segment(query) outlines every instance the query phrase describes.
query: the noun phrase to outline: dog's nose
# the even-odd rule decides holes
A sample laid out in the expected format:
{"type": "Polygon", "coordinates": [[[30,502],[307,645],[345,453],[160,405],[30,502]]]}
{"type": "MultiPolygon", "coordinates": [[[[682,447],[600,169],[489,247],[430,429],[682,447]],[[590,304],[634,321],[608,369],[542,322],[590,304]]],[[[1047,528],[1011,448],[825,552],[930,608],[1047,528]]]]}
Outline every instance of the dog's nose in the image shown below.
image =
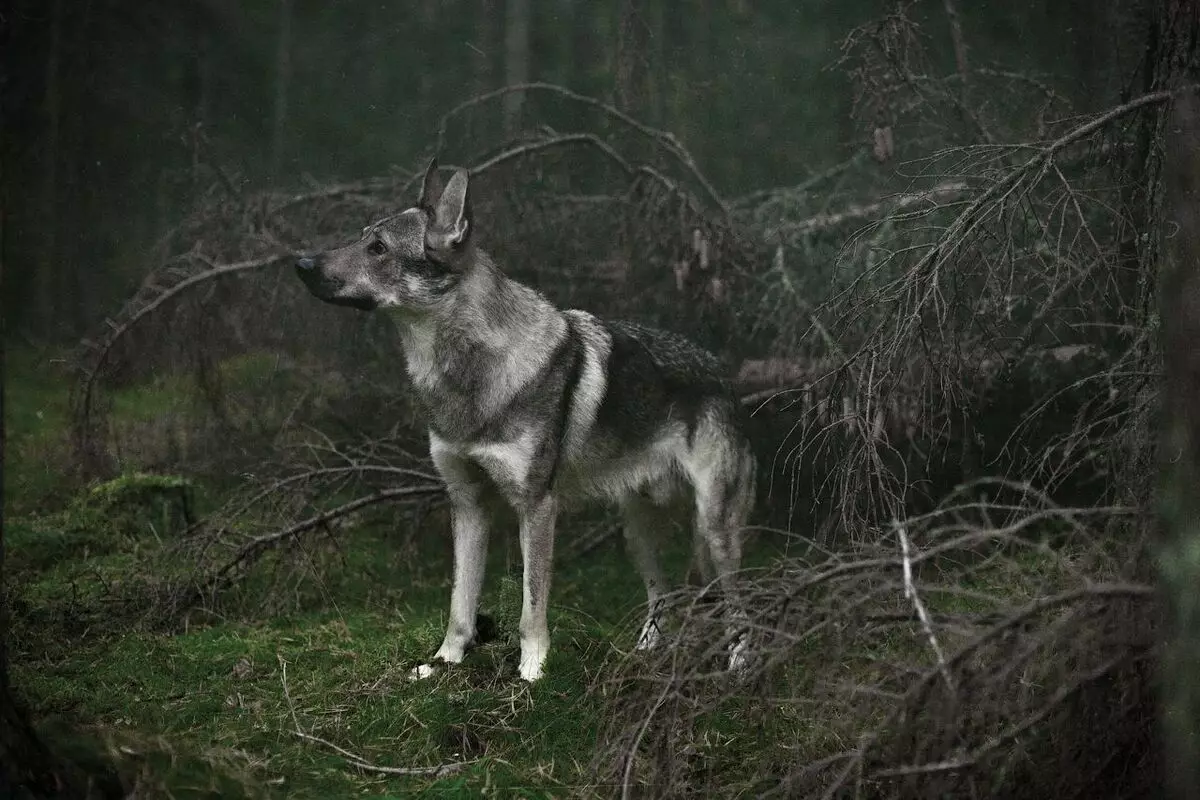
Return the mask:
{"type": "Polygon", "coordinates": [[[297,269],[304,270],[311,270],[315,265],[315,259],[306,256],[298,258],[295,264],[297,269]]]}

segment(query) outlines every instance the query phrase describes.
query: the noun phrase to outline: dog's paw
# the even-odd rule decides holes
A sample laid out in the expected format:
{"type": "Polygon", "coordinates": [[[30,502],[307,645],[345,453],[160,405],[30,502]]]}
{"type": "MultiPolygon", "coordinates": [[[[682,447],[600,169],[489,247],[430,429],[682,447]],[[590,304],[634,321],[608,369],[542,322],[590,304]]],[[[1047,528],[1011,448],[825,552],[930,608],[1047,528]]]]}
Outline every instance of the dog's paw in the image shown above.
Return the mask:
{"type": "Polygon", "coordinates": [[[660,639],[660,629],[656,619],[651,619],[645,623],[640,633],[635,649],[638,651],[649,651],[654,649],[658,646],[660,639]]]}
{"type": "Polygon", "coordinates": [[[748,638],[745,634],[741,634],[734,641],[729,650],[729,671],[736,676],[741,677],[745,675],[750,664],[750,655],[748,638]]]}
{"type": "Polygon", "coordinates": [[[531,683],[536,681],[542,677],[544,664],[549,650],[548,638],[533,637],[522,642],[519,669],[519,673],[522,679],[531,683]]]}
{"type": "Polygon", "coordinates": [[[519,668],[520,677],[527,682],[532,683],[540,679],[543,674],[543,666],[541,662],[530,659],[522,658],[519,668]]]}
{"type": "Polygon", "coordinates": [[[408,677],[410,681],[415,681],[424,679],[430,677],[438,672],[438,667],[432,664],[422,664],[410,670],[408,677]]]}

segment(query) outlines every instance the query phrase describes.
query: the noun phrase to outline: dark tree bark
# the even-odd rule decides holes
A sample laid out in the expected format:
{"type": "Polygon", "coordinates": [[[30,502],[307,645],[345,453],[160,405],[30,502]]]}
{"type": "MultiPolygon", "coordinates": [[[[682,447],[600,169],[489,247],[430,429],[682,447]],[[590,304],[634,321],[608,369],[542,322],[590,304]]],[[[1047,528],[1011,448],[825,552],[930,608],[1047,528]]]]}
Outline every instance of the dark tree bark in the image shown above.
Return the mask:
{"type": "MultiPolygon", "coordinates": [[[[529,80],[530,70],[530,19],[531,7],[530,0],[507,0],[505,23],[505,80],[508,85],[524,83],[529,80]]],[[[514,92],[505,96],[503,101],[504,129],[507,136],[511,137],[519,130],[521,123],[521,114],[524,98],[524,93],[514,92]]]]}
{"type": "Polygon", "coordinates": [[[649,103],[649,77],[648,56],[650,44],[649,25],[644,2],[637,0],[622,0],[618,24],[616,48],[614,92],[614,105],[638,117],[643,114],[649,103]]]}
{"type": "Polygon", "coordinates": [[[605,10],[601,4],[580,3],[573,4],[569,29],[571,53],[569,61],[570,87],[584,94],[598,93],[594,81],[597,66],[601,61],[601,52],[598,46],[603,40],[599,33],[603,28],[598,19],[603,17],[605,10]]]}
{"type": "Polygon", "coordinates": [[[59,157],[61,168],[59,185],[63,193],[60,202],[60,223],[53,233],[59,240],[56,252],[55,275],[56,309],[48,321],[57,335],[72,337],[79,335],[94,317],[91,307],[97,294],[93,289],[98,280],[95,274],[81,266],[92,262],[92,249],[96,242],[80,235],[64,235],[64,231],[96,231],[96,212],[108,199],[95,180],[94,160],[90,156],[97,105],[96,47],[92,29],[94,5],[92,0],[84,0],[77,5],[64,4],[64,21],[70,25],[64,32],[63,64],[66,74],[64,107],[70,111],[61,117],[59,157]]]}
{"type": "Polygon", "coordinates": [[[1164,732],[1167,740],[1168,781],[1175,798],[1200,798],[1200,605],[1200,383],[1200,97],[1190,93],[1180,97],[1175,114],[1168,172],[1169,219],[1179,225],[1171,241],[1169,265],[1162,292],[1165,354],[1167,426],[1163,450],[1165,467],[1163,504],[1164,518],[1161,558],[1161,580],[1169,613],[1162,667],[1164,732]]]}
{"type": "MultiPolygon", "coordinates": [[[[68,766],[57,761],[36,734],[23,707],[14,693],[9,678],[8,644],[9,614],[3,589],[5,560],[4,541],[4,494],[0,491],[0,797],[67,798],[86,798],[93,794],[88,788],[86,779],[82,779],[68,766]]],[[[0,315],[0,487],[4,481],[6,435],[4,399],[5,357],[5,333],[3,319],[0,315]]],[[[4,204],[0,204],[0,251],[3,250],[4,204]]],[[[0,293],[4,292],[3,259],[0,259],[0,293]]]]}
{"type": "Polygon", "coordinates": [[[279,179],[285,150],[288,119],[288,100],[291,76],[291,54],[292,0],[280,0],[277,46],[273,122],[270,161],[270,175],[273,182],[279,179]]]}
{"type": "Polygon", "coordinates": [[[58,190],[58,166],[60,141],[61,94],[60,67],[62,18],[62,0],[53,0],[50,9],[50,38],[47,50],[43,111],[45,123],[45,136],[42,151],[42,188],[40,221],[41,231],[40,255],[34,274],[35,319],[42,325],[55,318],[60,270],[57,250],[58,190]]]}

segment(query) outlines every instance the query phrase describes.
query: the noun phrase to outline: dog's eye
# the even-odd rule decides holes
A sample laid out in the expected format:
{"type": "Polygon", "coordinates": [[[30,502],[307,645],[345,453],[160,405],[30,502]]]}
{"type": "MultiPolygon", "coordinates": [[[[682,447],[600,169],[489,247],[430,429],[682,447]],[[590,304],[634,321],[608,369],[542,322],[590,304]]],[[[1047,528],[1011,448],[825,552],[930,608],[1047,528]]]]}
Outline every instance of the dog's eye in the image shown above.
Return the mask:
{"type": "Polygon", "coordinates": [[[385,254],[389,248],[380,240],[376,239],[367,247],[367,251],[372,254],[378,256],[385,254]]]}

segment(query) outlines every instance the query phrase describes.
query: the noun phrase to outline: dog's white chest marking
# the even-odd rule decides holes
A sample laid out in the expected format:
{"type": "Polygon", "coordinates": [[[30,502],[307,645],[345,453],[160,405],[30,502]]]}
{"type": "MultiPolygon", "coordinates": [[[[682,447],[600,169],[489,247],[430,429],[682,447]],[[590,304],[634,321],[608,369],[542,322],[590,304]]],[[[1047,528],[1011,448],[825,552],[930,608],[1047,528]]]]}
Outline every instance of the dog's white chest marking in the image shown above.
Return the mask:
{"type": "Polygon", "coordinates": [[[454,463],[472,462],[480,467],[511,502],[524,500],[522,490],[525,485],[533,460],[537,439],[533,430],[528,430],[512,441],[483,443],[457,443],[448,441],[430,431],[431,454],[443,472],[443,478],[449,483],[467,479],[466,475],[453,467],[454,463]]]}
{"type": "Polygon", "coordinates": [[[402,332],[402,338],[405,346],[406,364],[409,375],[414,384],[421,389],[430,389],[439,381],[440,372],[435,350],[436,333],[432,325],[413,323],[405,327],[402,332]]]}
{"type": "Polygon", "coordinates": [[[500,489],[512,500],[521,499],[521,489],[525,486],[530,470],[534,454],[536,438],[533,431],[528,431],[513,441],[498,443],[476,444],[467,447],[467,455],[479,464],[500,489]]]}

